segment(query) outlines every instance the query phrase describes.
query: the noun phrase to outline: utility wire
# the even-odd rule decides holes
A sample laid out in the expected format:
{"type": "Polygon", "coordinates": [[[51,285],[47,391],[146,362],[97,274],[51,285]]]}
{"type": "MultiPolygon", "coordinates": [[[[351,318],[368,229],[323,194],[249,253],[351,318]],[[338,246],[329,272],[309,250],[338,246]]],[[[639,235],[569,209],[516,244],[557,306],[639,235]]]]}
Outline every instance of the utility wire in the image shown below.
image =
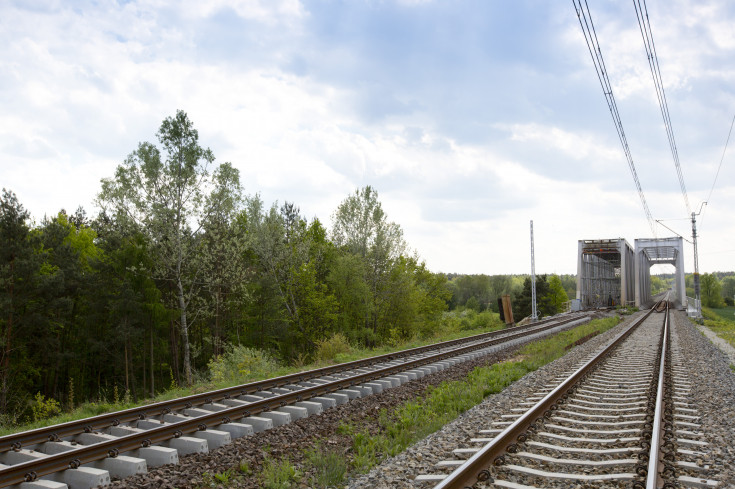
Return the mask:
{"type": "MultiPolygon", "coordinates": [[[[721,158],[715,177],[714,181],[707,198],[705,203],[709,202],[717,181],[719,174],[725,155],[729,142],[733,127],[735,123],[735,115],[734,117],[729,130],[727,139],[723,151],[721,158]]],[[[701,227],[701,222],[703,219],[703,214],[700,220],[700,229],[701,227]]]]}
{"type": "Polygon", "coordinates": [[[584,8],[581,0],[572,0],[598,77],[622,146],[642,204],[650,228],[654,236],[656,236],[655,224],[643,193],[627,141],[618,109],[614,97],[611,83],[608,77],[599,43],[586,0],[584,0],[584,8]]]}
{"type": "Polygon", "coordinates": [[[714,181],[706,201],[709,202],[717,180],[725,155],[726,150],[728,146],[733,127],[733,124],[735,124],[735,115],[731,124],[731,125],[723,152],[714,181]]]}
{"type": "Polygon", "coordinates": [[[641,6],[641,0],[633,0],[638,22],[645,48],[649,65],[654,83],[659,104],[665,127],[667,136],[687,211],[687,215],[692,214],[680,164],[680,161],[676,145],[669,111],[656,51],[646,3],[644,0],[641,6]]]}

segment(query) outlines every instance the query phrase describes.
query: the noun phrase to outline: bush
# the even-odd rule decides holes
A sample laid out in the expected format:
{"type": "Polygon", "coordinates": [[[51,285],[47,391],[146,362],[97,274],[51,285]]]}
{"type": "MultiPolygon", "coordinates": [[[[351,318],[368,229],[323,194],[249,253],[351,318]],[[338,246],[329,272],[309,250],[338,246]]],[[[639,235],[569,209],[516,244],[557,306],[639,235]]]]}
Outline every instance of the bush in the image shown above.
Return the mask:
{"type": "Polygon", "coordinates": [[[225,353],[214,358],[208,363],[208,366],[212,381],[216,383],[231,382],[241,383],[256,379],[268,377],[279,367],[278,362],[266,352],[253,348],[249,348],[241,345],[235,346],[229,345],[225,347],[225,353]]]}
{"type": "Polygon", "coordinates": [[[341,354],[349,353],[352,349],[347,338],[341,333],[337,333],[328,339],[317,341],[316,358],[318,361],[327,362],[334,362],[338,355],[341,354]]]}
{"type": "Polygon", "coordinates": [[[358,329],[348,331],[349,339],[349,343],[366,348],[373,348],[381,344],[381,338],[370,328],[363,327],[358,329]]]}
{"type": "Polygon", "coordinates": [[[33,421],[39,421],[53,417],[61,413],[60,403],[52,398],[47,399],[40,392],[36,394],[35,399],[31,403],[31,408],[33,419],[33,421]]]}

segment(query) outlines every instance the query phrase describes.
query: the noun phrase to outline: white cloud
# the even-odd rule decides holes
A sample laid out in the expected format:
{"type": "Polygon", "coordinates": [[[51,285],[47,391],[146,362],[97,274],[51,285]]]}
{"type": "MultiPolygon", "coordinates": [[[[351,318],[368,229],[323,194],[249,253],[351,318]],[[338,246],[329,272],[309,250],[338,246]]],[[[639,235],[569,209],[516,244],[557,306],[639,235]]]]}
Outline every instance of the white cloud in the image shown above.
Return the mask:
{"type": "MultiPolygon", "coordinates": [[[[219,161],[230,161],[240,169],[247,193],[260,192],[266,202],[293,200],[307,217],[318,216],[326,225],[338,203],[356,188],[370,184],[377,188],[390,219],[402,225],[410,242],[435,270],[474,273],[519,273],[528,269],[528,220],[534,219],[537,235],[537,269],[574,272],[577,239],[646,236],[650,233],[609,120],[604,120],[604,133],[594,127],[574,129],[567,120],[588,120],[589,105],[603,101],[574,13],[550,35],[561,36],[577,62],[571,73],[543,78],[558,84],[541,94],[530,91],[475,120],[460,112],[451,115],[480,134],[494,132],[492,138],[466,143],[440,129],[454,122],[443,120],[447,107],[470,106],[498,95],[480,90],[466,94],[453,87],[418,90],[383,77],[374,93],[364,91],[373,81],[337,82],[311,76],[306,68],[298,76],[285,71],[273,60],[285,56],[271,39],[298,39],[303,45],[289,46],[286,54],[313,53],[314,45],[335,44],[330,55],[344,63],[332,69],[350,74],[364,63],[381,70],[380,59],[361,60],[370,50],[355,52],[332,31],[328,40],[309,44],[314,13],[297,0],[217,2],[103,4],[75,10],[60,2],[43,12],[0,6],[0,40],[9,48],[0,53],[0,185],[13,189],[37,218],[82,204],[89,209],[102,177],[108,177],[139,141],[152,140],[162,119],[185,109],[199,132],[201,144],[211,147],[219,161]],[[242,52],[212,54],[196,43],[226,9],[263,27],[270,38],[260,40],[261,59],[242,52]],[[545,119],[517,116],[514,106],[545,107],[564,89],[576,89],[585,78],[596,91],[591,101],[579,94],[579,105],[558,116],[538,110],[545,119]],[[386,103],[385,96],[411,107],[368,122],[359,111],[386,103]],[[421,100],[425,93],[448,94],[444,100],[421,100]],[[627,184],[623,192],[609,183],[622,178],[627,184]]],[[[734,99],[735,68],[728,60],[735,45],[730,13],[720,7],[677,10],[659,4],[652,20],[671,105],[678,104],[685,93],[689,120],[675,120],[675,129],[715,133],[705,122],[734,99]],[[721,83],[705,96],[697,91],[714,79],[721,83]],[[707,33],[702,41],[680,35],[698,30],[707,33]]],[[[617,98],[624,103],[632,128],[653,108],[651,119],[660,118],[633,11],[625,20],[599,6],[591,5],[617,98]]],[[[708,160],[719,162],[725,129],[706,142],[706,157],[681,143],[685,177],[694,179],[690,199],[708,191],[716,167],[708,160]]],[[[735,189],[727,186],[735,176],[728,159],[703,225],[707,237],[725,242],[735,230],[728,218],[735,189]]],[[[644,171],[671,172],[668,149],[645,147],[647,135],[638,135],[633,150],[644,171]]],[[[643,184],[652,209],[667,212],[681,207],[678,185],[654,191],[643,184]]],[[[735,269],[735,258],[727,253],[702,257],[703,268],[735,269]]],[[[402,3],[430,15],[433,2],[406,1],[402,3]]],[[[358,44],[376,42],[382,32],[366,29],[358,44]]],[[[321,29],[353,28],[322,19],[321,29]]],[[[476,77],[469,65],[458,69],[476,77]]],[[[469,63],[486,62],[466,54],[469,63]]]]}

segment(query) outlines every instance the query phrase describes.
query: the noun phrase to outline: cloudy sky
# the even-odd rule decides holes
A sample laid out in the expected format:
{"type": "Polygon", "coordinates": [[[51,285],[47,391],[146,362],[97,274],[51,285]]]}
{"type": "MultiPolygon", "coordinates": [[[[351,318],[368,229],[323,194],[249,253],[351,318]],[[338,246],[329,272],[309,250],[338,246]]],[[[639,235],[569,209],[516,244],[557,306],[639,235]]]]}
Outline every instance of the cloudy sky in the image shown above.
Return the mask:
{"type": "MultiPolygon", "coordinates": [[[[576,273],[577,239],[624,238],[652,237],[571,1],[517,0],[320,0],[46,1],[0,1],[0,186],[13,190],[35,219],[82,206],[92,215],[100,179],[108,177],[140,141],[152,141],[162,120],[183,108],[199,131],[201,144],[211,148],[219,162],[230,161],[239,169],[247,194],[259,193],[266,202],[294,201],[306,217],[318,217],[329,225],[333,211],[348,194],[367,184],[376,188],[389,218],[402,226],[407,240],[434,271],[469,273],[526,273],[530,271],[529,220],[534,221],[537,272],[576,273]]],[[[693,209],[709,198],[699,221],[701,271],[735,270],[735,137],[725,155],[716,185],[710,195],[735,109],[735,4],[726,0],[648,0],[648,9],[688,196],[693,209]]],[[[651,214],[688,238],[691,227],[675,170],[632,2],[619,0],[588,0],[629,145],[651,214]]],[[[686,246],[687,273],[693,266],[691,246],[686,246]]],[[[658,238],[674,234],[658,225],[658,238]]]]}

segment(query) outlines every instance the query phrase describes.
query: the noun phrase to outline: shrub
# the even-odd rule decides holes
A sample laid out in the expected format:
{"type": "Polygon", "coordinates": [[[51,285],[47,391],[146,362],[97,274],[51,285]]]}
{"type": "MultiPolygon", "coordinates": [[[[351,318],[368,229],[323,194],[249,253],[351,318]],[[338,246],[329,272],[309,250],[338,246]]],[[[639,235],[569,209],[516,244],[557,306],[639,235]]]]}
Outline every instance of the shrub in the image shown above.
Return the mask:
{"type": "Polygon", "coordinates": [[[317,341],[316,358],[318,361],[327,362],[335,361],[337,355],[342,354],[349,353],[352,349],[347,338],[341,333],[336,333],[330,339],[317,341]]]}
{"type": "Polygon", "coordinates": [[[35,399],[31,402],[31,406],[33,421],[40,421],[57,415],[61,413],[60,403],[52,398],[47,399],[40,392],[36,394],[35,399]]]}
{"type": "Polygon", "coordinates": [[[252,379],[268,377],[279,367],[277,361],[264,351],[239,345],[237,346],[228,345],[225,349],[225,353],[214,358],[208,363],[210,374],[213,382],[217,383],[228,382],[245,382],[252,379]]]}

